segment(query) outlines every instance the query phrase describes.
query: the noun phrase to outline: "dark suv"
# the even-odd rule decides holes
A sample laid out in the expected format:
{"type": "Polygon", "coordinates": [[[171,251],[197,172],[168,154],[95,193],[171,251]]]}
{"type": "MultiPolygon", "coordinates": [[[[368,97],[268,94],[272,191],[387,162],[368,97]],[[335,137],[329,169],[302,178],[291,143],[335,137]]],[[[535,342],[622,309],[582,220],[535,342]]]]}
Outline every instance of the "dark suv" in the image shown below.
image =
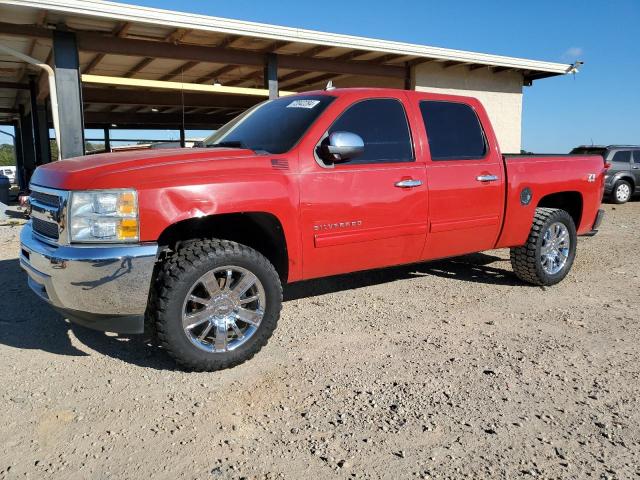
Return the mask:
{"type": "Polygon", "coordinates": [[[640,192],[640,146],[626,145],[610,145],[608,146],[582,146],[575,148],[570,152],[573,154],[598,154],[603,156],[605,162],[612,164],[605,176],[605,196],[615,203],[619,204],[626,203],[635,194],[640,192]]]}

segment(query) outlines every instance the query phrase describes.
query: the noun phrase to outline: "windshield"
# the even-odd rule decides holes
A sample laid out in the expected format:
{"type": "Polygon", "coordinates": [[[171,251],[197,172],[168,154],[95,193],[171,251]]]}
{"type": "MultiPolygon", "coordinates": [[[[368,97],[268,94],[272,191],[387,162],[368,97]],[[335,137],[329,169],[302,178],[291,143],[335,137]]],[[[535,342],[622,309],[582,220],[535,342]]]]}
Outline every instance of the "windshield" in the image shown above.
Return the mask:
{"type": "Polygon", "coordinates": [[[281,154],[290,150],[325,109],[336,98],[328,95],[297,95],[293,97],[285,97],[261,103],[240,115],[214,133],[203,142],[205,147],[224,147],[245,148],[257,151],[263,151],[273,154],[281,154]]]}

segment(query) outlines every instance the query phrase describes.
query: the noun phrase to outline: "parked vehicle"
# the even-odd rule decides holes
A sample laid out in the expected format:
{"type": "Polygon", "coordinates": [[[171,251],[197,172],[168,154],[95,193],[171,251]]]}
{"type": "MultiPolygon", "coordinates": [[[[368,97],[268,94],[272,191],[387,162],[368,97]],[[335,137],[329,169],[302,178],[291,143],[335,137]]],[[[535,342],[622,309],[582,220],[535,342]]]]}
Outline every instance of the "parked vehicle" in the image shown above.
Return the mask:
{"type": "Polygon", "coordinates": [[[97,329],[136,334],[154,327],[162,345],[184,368],[214,371],[247,361],[267,343],[280,316],[283,283],[452,256],[511,246],[511,260],[516,276],[535,285],[555,285],[567,275],[574,261],[578,236],[595,234],[604,212],[599,209],[603,191],[605,166],[600,155],[502,155],[484,107],[474,98],[387,89],[339,89],[301,94],[264,102],[231,121],[204,142],[205,148],[125,152],[65,160],[38,167],[32,179],[32,220],[22,230],[20,259],[34,291],[75,322],[97,329]]]}
{"type": "Polygon", "coordinates": [[[605,196],[613,202],[619,204],[625,203],[631,199],[634,194],[640,193],[640,146],[624,145],[611,145],[607,146],[581,146],[572,150],[571,154],[594,154],[603,155],[604,161],[611,165],[605,177],[605,196]]]}
{"type": "Polygon", "coordinates": [[[17,180],[16,173],[16,167],[14,166],[0,166],[0,175],[2,175],[9,178],[10,183],[12,184],[16,184],[17,180]]]}

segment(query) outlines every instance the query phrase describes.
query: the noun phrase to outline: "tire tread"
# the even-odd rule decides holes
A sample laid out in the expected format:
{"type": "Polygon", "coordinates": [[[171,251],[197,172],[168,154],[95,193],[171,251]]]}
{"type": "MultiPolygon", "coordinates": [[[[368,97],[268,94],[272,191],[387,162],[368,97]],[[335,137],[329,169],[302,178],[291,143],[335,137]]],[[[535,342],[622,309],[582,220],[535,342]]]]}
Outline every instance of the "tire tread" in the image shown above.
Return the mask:
{"type": "Polygon", "coordinates": [[[177,250],[168,256],[158,270],[158,274],[155,284],[155,292],[151,296],[152,306],[151,311],[159,343],[180,366],[191,371],[212,371],[230,368],[249,360],[267,344],[275,328],[281,307],[282,297],[282,286],[276,270],[266,257],[250,247],[232,241],[216,239],[200,239],[182,243],[177,250]],[[191,358],[182,352],[180,346],[171,341],[171,336],[167,329],[167,320],[166,314],[174,291],[187,273],[195,269],[203,268],[207,260],[214,258],[223,258],[229,256],[241,256],[262,266],[273,278],[277,284],[277,290],[279,297],[277,301],[278,307],[275,320],[270,328],[259,329],[255,334],[253,343],[245,355],[241,358],[217,358],[214,362],[205,359],[199,360],[191,358]]]}
{"type": "Polygon", "coordinates": [[[517,277],[526,282],[535,285],[549,285],[548,281],[541,275],[538,267],[537,248],[540,237],[542,234],[546,223],[555,216],[557,216],[561,213],[566,214],[565,210],[541,207],[536,209],[531,229],[527,241],[523,246],[511,248],[510,253],[510,259],[513,270],[517,277]]]}

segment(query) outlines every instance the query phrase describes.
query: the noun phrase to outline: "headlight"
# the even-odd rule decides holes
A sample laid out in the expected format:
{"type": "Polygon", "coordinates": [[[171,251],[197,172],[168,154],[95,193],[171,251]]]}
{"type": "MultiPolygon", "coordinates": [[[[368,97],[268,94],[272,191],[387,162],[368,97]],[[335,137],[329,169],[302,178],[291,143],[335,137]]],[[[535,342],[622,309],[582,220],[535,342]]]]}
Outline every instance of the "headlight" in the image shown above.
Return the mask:
{"type": "Polygon", "coordinates": [[[69,216],[71,242],[134,242],[139,240],[139,228],[137,194],[135,190],[97,190],[95,191],[81,191],[71,192],[69,216]]]}

